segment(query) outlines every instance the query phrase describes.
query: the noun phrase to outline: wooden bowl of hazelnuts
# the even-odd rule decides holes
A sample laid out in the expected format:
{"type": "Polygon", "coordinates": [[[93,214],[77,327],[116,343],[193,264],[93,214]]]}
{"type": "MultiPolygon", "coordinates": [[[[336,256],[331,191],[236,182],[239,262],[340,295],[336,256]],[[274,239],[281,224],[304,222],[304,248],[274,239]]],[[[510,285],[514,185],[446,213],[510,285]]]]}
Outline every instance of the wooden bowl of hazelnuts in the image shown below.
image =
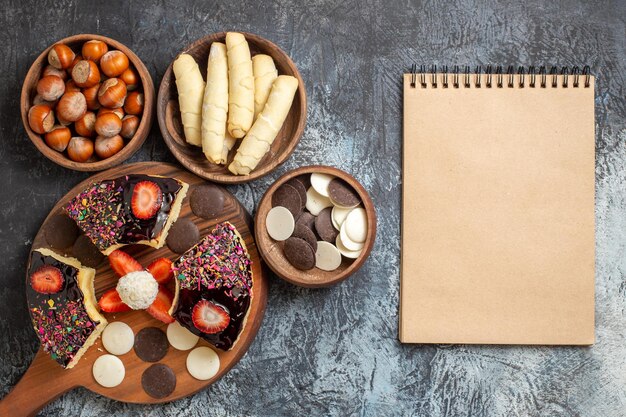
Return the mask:
{"type": "Polygon", "coordinates": [[[153,82],[144,64],[129,48],[110,38],[92,34],[80,34],[60,40],[42,52],[29,69],[22,88],[21,97],[21,113],[24,126],[32,142],[47,158],[64,167],[80,171],[99,171],[116,166],[132,156],[141,146],[149,133],[153,119],[155,94],[153,82]]]}

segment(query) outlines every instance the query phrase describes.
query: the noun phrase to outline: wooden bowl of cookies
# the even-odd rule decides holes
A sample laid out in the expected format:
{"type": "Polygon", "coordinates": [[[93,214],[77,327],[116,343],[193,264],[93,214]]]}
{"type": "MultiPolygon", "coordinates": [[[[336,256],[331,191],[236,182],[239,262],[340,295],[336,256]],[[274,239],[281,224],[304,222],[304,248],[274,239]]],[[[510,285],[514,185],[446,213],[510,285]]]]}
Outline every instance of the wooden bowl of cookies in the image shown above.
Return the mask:
{"type": "Polygon", "coordinates": [[[248,182],[268,174],[286,161],[295,149],[304,131],[307,109],[305,85],[296,66],[286,53],[273,43],[257,35],[248,33],[220,32],[201,38],[184,48],[167,69],[160,85],[157,100],[157,117],[162,135],[169,149],[183,166],[198,176],[215,182],[229,184],[248,182]],[[244,170],[232,168],[243,160],[249,160],[251,142],[262,145],[255,137],[267,134],[258,121],[269,119],[268,125],[277,127],[262,140],[272,145],[257,146],[254,162],[244,170]],[[270,107],[275,108],[282,91],[284,98],[284,113],[271,115],[270,107]],[[242,68],[240,75],[229,66],[241,61],[236,68],[242,68]],[[288,93],[281,88],[280,82],[293,82],[287,86],[288,93]],[[236,35],[242,42],[232,47],[236,35]],[[239,153],[240,148],[249,149],[245,156],[239,153]],[[241,93],[241,85],[246,85],[248,91],[241,93]],[[274,106],[268,105],[275,96],[274,106]],[[254,103],[249,97],[254,93],[254,103]],[[176,78],[177,71],[180,76],[178,82],[176,78]],[[181,103],[184,111],[181,118],[181,103]],[[235,83],[236,76],[240,81],[235,83]]]}
{"type": "Polygon", "coordinates": [[[376,212],[369,194],[356,179],[344,171],[328,166],[307,166],[287,172],[269,187],[259,203],[255,217],[255,238],[261,255],[268,265],[279,277],[293,284],[305,287],[325,287],[341,282],[359,269],[367,259],[374,245],[376,234],[376,212]]]}
{"type": "Polygon", "coordinates": [[[142,61],[126,46],[108,37],[92,34],[79,34],[62,39],[50,46],[39,55],[30,68],[23,83],[20,102],[22,120],[28,136],[42,154],[59,165],[79,171],[99,171],[118,165],[132,156],[141,147],[149,132],[153,121],[155,93],[151,76],[142,61]]]}

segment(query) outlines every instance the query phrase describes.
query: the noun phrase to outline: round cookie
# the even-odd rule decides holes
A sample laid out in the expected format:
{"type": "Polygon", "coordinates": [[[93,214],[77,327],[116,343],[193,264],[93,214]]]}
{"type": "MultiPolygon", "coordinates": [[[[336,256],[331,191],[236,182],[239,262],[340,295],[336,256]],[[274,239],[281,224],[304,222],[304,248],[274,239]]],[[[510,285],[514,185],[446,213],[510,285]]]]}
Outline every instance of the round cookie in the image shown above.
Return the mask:
{"type": "Polygon", "coordinates": [[[304,174],[294,178],[294,180],[296,180],[304,185],[305,189],[306,190],[311,187],[311,183],[310,178],[311,178],[310,174],[304,174]]]}
{"type": "Polygon", "coordinates": [[[302,210],[304,206],[301,198],[299,193],[296,188],[288,184],[282,184],[273,194],[271,199],[272,207],[282,206],[286,208],[290,211],[294,218],[298,216],[302,210]]]}
{"type": "Polygon", "coordinates": [[[74,243],[72,251],[74,257],[75,257],[85,266],[95,268],[104,260],[104,256],[93,243],[86,235],[80,235],[74,243]]]}
{"type": "Polygon", "coordinates": [[[125,368],[122,361],[116,356],[109,354],[104,354],[96,359],[92,368],[92,374],[97,383],[104,387],[111,388],[119,385],[123,380],[125,376],[125,368]]]}
{"type": "Polygon", "coordinates": [[[311,246],[303,239],[295,237],[291,237],[285,241],[283,251],[284,249],[284,255],[291,265],[300,270],[308,270],[315,267],[315,252],[311,246]]]}
{"type": "Polygon", "coordinates": [[[131,328],[125,323],[120,321],[116,321],[108,324],[102,333],[101,337],[104,348],[110,353],[114,355],[122,355],[128,352],[133,348],[134,342],[134,334],[131,328]]]}
{"type": "Polygon", "coordinates": [[[154,398],[160,399],[169,396],[174,390],[176,386],[176,377],[173,371],[170,367],[163,364],[153,364],[144,371],[141,378],[141,383],[144,390],[147,394],[154,398]]]}
{"type": "Polygon", "coordinates": [[[339,267],[342,259],[340,251],[332,244],[324,241],[320,241],[322,242],[318,242],[318,247],[315,256],[315,265],[316,267],[325,271],[333,271],[339,267]]]}
{"type": "Polygon", "coordinates": [[[297,178],[292,178],[292,179],[284,183],[293,187],[297,190],[301,200],[302,204],[302,209],[304,208],[306,201],[306,194],[307,188],[302,181],[297,178]]]}
{"type": "Polygon", "coordinates": [[[345,231],[348,238],[354,242],[359,243],[363,243],[366,239],[368,228],[366,213],[363,208],[356,208],[349,213],[344,222],[345,226],[345,231]]]}
{"type": "Polygon", "coordinates": [[[349,184],[340,178],[334,178],[329,184],[328,188],[331,201],[337,206],[348,208],[352,208],[357,206],[360,204],[361,200],[359,196],[349,184]]]}
{"type": "Polygon", "coordinates": [[[347,258],[351,259],[355,259],[359,257],[361,253],[361,250],[352,251],[346,248],[341,240],[341,237],[338,235],[336,239],[335,244],[340,253],[347,258]]]}
{"type": "Polygon", "coordinates": [[[319,173],[312,173],[310,178],[311,182],[311,186],[321,195],[328,198],[329,196],[329,184],[335,177],[331,175],[327,174],[319,173]]]}
{"type": "Polygon", "coordinates": [[[303,224],[296,224],[292,237],[300,238],[307,242],[312,248],[315,252],[317,249],[317,239],[315,235],[311,229],[307,227],[303,224]]]}
{"type": "Polygon", "coordinates": [[[225,199],[224,194],[218,186],[209,183],[197,186],[193,190],[189,198],[189,202],[192,212],[197,216],[206,219],[214,219],[221,213],[224,207],[224,203],[225,199]]]}
{"type": "Polygon", "coordinates": [[[332,207],[333,205],[329,198],[324,196],[320,194],[312,187],[307,190],[307,195],[306,208],[312,215],[317,216],[324,208],[328,207],[332,207]]]}
{"type": "Polygon", "coordinates": [[[172,226],[167,236],[166,241],[167,246],[174,252],[178,254],[181,254],[185,252],[197,243],[200,239],[200,233],[198,228],[192,220],[185,218],[179,218],[172,226]]]}
{"type": "Polygon", "coordinates": [[[344,208],[336,206],[332,208],[332,218],[333,224],[339,231],[348,214],[354,209],[350,208],[344,208]]]}
{"type": "Polygon", "coordinates": [[[346,223],[344,222],[341,227],[340,233],[339,236],[344,247],[351,251],[355,251],[363,249],[364,243],[360,243],[352,241],[347,235],[346,230],[346,223]]]}
{"type": "Polygon", "coordinates": [[[169,345],[167,337],[163,331],[155,327],[147,327],[139,331],[135,337],[134,350],[138,357],[144,361],[149,362],[157,362],[163,358],[167,353],[169,345]]]}
{"type": "Polygon", "coordinates": [[[277,241],[283,241],[290,237],[294,230],[295,225],[294,218],[290,211],[286,208],[281,206],[276,206],[269,211],[266,218],[266,228],[271,238],[277,241]]]}
{"type": "Polygon", "coordinates": [[[187,369],[191,376],[199,380],[207,380],[213,377],[218,373],[220,366],[220,359],[216,352],[212,349],[205,346],[194,348],[188,355],[186,362],[187,369]]]}
{"type": "Polygon", "coordinates": [[[297,219],[296,224],[300,224],[312,230],[313,230],[315,222],[315,216],[308,212],[304,211],[300,215],[297,219]]]}
{"type": "Polygon", "coordinates": [[[80,232],[79,228],[71,218],[64,214],[59,214],[52,217],[46,224],[44,231],[45,240],[53,249],[63,249],[71,247],[77,239],[80,232]]]}
{"type": "Polygon", "coordinates": [[[332,209],[329,207],[322,210],[319,214],[315,220],[315,229],[322,240],[333,243],[336,239],[339,232],[335,228],[332,222],[331,215],[332,209]]]}
{"type": "Polygon", "coordinates": [[[167,338],[169,342],[175,349],[179,350],[184,351],[188,350],[192,348],[198,343],[199,337],[175,321],[175,322],[169,324],[167,328],[167,338]]]}

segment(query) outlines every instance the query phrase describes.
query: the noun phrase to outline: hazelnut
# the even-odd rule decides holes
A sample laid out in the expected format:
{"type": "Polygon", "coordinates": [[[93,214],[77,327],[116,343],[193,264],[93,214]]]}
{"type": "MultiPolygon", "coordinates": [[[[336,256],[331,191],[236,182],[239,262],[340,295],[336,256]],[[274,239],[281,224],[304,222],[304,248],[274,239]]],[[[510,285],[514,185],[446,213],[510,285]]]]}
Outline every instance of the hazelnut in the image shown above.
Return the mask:
{"type": "Polygon", "coordinates": [[[82,88],[86,88],[94,86],[100,82],[100,73],[97,66],[95,62],[87,60],[81,60],[73,67],[71,75],[76,85],[82,88]]]}
{"type": "Polygon", "coordinates": [[[75,83],[72,79],[69,79],[65,84],[65,92],[80,92],[81,90],[75,83]]]}
{"type": "Polygon", "coordinates": [[[58,69],[50,65],[47,65],[44,69],[42,73],[42,77],[48,76],[49,75],[53,75],[57,76],[63,80],[63,81],[67,81],[68,75],[66,71],[61,69],[58,69]]]}
{"type": "Polygon", "coordinates": [[[96,116],[94,112],[88,111],[82,118],[75,122],[74,127],[75,131],[81,136],[86,137],[92,137],[95,132],[95,128],[96,116]]]}
{"type": "Polygon", "coordinates": [[[130,67],[124,71],[120,76],[119,78],[121,78],[126,84],[129,91],[135,90],[139,85],[139,77],[137,73],[133,68],[130,67]]]}
{"type": "Polygon", "coordinates": [[[63,95],[65,91],[65,84],[61,78],[55,75],[49,75],[45,76],[38,81],[36,89],[38,94],[45,100],[50,101],[55,101],[63,95]]]}
{"type": "Polygon", "coordinates": [[[100,83],[88,88],[85,88],[82,92],[85,97],[87,104],[87,108],[90,110],[96,110],[100,108],[100,104],[97,97],[98,91],[100,87],[100,83]]]}
{"type": "Polygon", "coordinates": [[[128,94],[125,101],[124,108],[126,114],[133,115],[138,115],[143,112],[144,104],[144,94],[137,91],[135,91],[128,94]]]}
{"type": "Polygon", "coordinates": [[[111,113],[115,114],[121,119],[123,118],[125,114],[123,108],[118,108],[112,109],[102,107],[98,112],[98,116],[100,116],[104,114],[111,113]]]}
{"type": "Polygon", "coordinates": [[[120,151],[124,146],[124,141],[122,137],[118,135],[110,137],[97,136],[95,143],[95,152],[101,159],[105,159],[110,157],[114,155],[120,151]]]}
{"type": "Polygon", "coordinates": [[[140,121],[138,117],[133,115],[126,115],[122,120],[122,127],[120,133],[121,136],[126,139],[132,139],[136,132],[138,128],[140,121]]]}
{"type": "Polygon", "coordinates": [[[75,57],[74,53],[67,45],[61,44],[55,44],[51,49],[48,54],[48,60],[49,64],[58,69],[65,69],[69,67],[72,63],[75,57]]]}
{"type": "Polygon", "coordinates": [[[94,149],[94,145],[92,140],[87,138],[81,137],[72,137],[67,148],[68,155],[71,160],[77,162],[84,162],[88,160],[93,155],[94,149]]]}
{"type": "Polygon", "coordinates": [[[125,83],[121,79],[115,78],[109,78],[101,86],[98,93],[98,99],[101,105],[108,108],[118,108],[123,106],[126,96],[127,91],[125,83]]]}
{"type": "Polygon", "coordinates": [[[122,127],[122,121],[116,114],[112,113],[107,113],[97,117],[95,124],[95,130],[98,135],[104,137],[111,137],[119,134],[122,127]]]}
{"type": "Polygon", "coordinates": [[[108,48],[107,44],[99,40],[91,40],[84,43],[82,47],[82,56],[86,59],[98,63],[103,55],[108,52],[108,48]]]}
{"type": "Polygon", "coordinates": [[[59,152],[62,152],[66,149],[71,138],[71,133],[69,128],[61,125],[55,125],[50,131],[45,134],[44,138],[47,145],[51,148],[59,152]]]}
{"type": "Polygon", "coordinates": [[[83,117],[87,110],[87,106],[85,96],[79,92],[70,92],[64,94],[59,101],[56,109],[58,114],[59,120],[63,120],[71,122],[74,122],[83,117]]]}
{"type": "Polygon", "coordinates": [[[33,106],[29,109],[28,118],[30,128],[35,132],[39,134],[43,134],[50,131],[54,125],[54,113],[51,107],[43,104],[39,104],[33,106]]]}
{"type": "Polygon", "coordinates": [[[114,50],[106,53],[101,57],[100,64],[101,69],[104,74],[109,77],[116,77],[122,74],[129,66],[129,61],[127,56],[122,52],[118,50],[114,50]]]}

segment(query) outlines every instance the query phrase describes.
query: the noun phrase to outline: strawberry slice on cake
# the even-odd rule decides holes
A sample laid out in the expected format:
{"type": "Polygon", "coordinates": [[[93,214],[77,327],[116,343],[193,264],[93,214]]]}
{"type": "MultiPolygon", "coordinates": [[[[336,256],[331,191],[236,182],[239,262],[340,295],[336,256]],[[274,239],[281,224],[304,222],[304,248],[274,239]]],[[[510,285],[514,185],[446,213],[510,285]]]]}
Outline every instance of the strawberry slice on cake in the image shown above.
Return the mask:
{"type": "Polygon", "coordinates": [[[163,246],[169,230],[178,217],[182,203],[189,185],[174,178],[169,178],[152,175],[132,174],[91,184],[68,203],[64,208],[68,215],[105,256],[127,244],[143,244],[158,248],[163,246]]]}
{"type": "Polygon", "coordinates": [[[234,225],[228,222],[217,224],[212,232],[174,262],[172,267],[177,285],[174,303],[170,313],[180,324],[218,348],[229,351],[236,343],[245,326],[252,299],[253,276],[251,267],[252,263],[244,242],[234,225]]]}
{"type": "Polygon", "coordinates": [[[27,299],[32,323],[44,349],[54,360],[67,369],[74,367],[81,357],[96,340],[107,324],[107,320],[99,313],[95,299],[94,284],[95,270],[81,265],[77,259],[61,256],[48,249],[43,248],[33,250],[28,266],[27,299]]]}

